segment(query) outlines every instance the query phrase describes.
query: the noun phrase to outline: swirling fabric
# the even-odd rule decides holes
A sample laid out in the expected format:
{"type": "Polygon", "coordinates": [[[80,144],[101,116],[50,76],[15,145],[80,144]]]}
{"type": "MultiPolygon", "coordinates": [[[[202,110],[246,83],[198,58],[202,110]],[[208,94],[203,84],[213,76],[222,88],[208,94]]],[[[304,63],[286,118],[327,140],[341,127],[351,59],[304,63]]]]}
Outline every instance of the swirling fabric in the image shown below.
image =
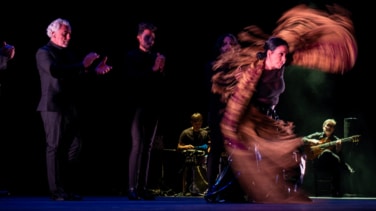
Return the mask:
{"type": "Polygon", "coordinates": [[[223,102],[227,103],[221,125],[222,132],[224,136],[226,149],[232,158],[231,166],[247,196],[249,201],[259,203],[289,203],[293,202],[302,203],[310,202],[310,200],[296,182],[299,177],[299,166],[302,156],[298,149],[302,144],[301,137],[297,137],[294,133],[294,123],[281,120],[275,120],[259,112],[259,110],[250,103],[256,89],[257,84],[264,68],[264,62],[256,58],[256,53],[262,51],[265,41],[271,36],[278,36],[286,40],[289,45],[291,56],[290,64],[330,73],[342,74],[352,69],[355,64],[357,56],[357,45],[354,35],[353,25],[348,12],[338,5],[330,6],[327,11],[311,8],[305,5],[299,5],[284,13],[278,21],[278,25],[271,35],[266,34],[257,26],[248,26],[237,35],[242,47],[233,52],[222,54],[214,64],[214,68],[227,67],[226,71],[221,71],[212,76],[212,92],[221,94],[223,102]]]}
{"type": "Polygon", "coordinates": [[[336,4],[332,6],[327,6],[327,12],[311,8],[305,5],[300,5],[286,12],[278,21],[278,26],[273,32],[272,36],[278,36],[284,39],[289,43],[290,51],[293,56],[292,65],[303,66],[301,67],[316,69],[326,72],[333,73],[344,73],[352,69],[355,64],[357,56],[357,43],[354,34],[353,22],[350,18],[350,13],[345,9],[336,4]]]}

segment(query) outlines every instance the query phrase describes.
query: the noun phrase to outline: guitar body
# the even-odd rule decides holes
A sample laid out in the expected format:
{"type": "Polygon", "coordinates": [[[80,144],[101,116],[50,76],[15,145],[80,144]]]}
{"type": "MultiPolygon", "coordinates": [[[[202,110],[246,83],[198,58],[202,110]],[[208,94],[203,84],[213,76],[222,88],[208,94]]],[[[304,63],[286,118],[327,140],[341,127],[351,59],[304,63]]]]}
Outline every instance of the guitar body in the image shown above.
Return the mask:
{"type": "Polygon", "coordinates": [[[318,144],[311,144],[305,145],[305,149],[304,151],[307,156],[308,159],[311,160],[315,159],[320,154],[326,149],[330,149],[331,150],[335,147],[333,146],[326,147],[322,147],[321,148],[322,144],[327,143],[329,142],[327,138],[323,138],[325,139],[321,139],[318,144]]]}
{"type": "Polygon", "coordinates": [[[356,135],[342,139],[331,141],[329,141],[325,138],[321,140],[320,140],[318,144],[308,144],[304,145],[303,150],[307,157],[307,159],[312,160],[316,158],[319,155],[326,149],[328,149],[332,150],[335,146],[337,141],[341,141],[342,143],[351,141],[352,142],[359,142],[359,139],[360,135],[356,135]]]}

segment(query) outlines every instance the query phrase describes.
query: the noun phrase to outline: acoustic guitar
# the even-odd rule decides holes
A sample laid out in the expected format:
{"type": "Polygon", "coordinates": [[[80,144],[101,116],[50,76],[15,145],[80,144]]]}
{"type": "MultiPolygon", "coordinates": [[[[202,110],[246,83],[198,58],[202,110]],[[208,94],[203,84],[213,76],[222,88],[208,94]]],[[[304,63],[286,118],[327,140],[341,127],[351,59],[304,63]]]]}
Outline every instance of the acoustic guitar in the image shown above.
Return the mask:
{"type": "Polygon", "coordinates": [[[349,137],[337,140],[331,141],[327,141],[327,139],[325,138],[321,140],[320,141],[318,144],[312,144],[314,143],[304,145],[304,152],[307,156],[308,159],[311,160],[315,159],[320,153],[326,149],[331,148],[329,147],[335,146],[337,141],[341,141],[341,143],[347,142],[351,142],[355,143],[359,142],[360,135],[354,135],[349,137]]]}

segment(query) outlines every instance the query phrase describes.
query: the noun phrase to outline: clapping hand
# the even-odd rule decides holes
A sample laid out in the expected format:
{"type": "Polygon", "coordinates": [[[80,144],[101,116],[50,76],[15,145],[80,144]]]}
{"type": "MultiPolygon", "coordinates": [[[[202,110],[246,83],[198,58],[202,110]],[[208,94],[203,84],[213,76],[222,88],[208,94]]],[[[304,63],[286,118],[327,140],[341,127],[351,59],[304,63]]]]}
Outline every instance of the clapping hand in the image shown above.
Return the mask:
{"type": "Polygon", "coordinates": [[[101,75],[108,73],[112,68],[113,67],[106,64],[107,60],[107,56],[105,57],[104,57],[100,63],[99,63],[95,69],[96,73],[99,74],[103,74],[101,75]]]}
{"type": "Polygon", "coordinates": [[[159,53],[157,53],[157,57],[156,57],[154,66],[153,67],[153,71],[156,72],[156,71],[163,72],[165,64],[165,56],[159,53]]]}
{"type": "Polygon", "coordinates": [[[6,56],[10,59],[14,59],[13,58],[15,54],[15,47],[11,45],[7,44],[4,40],[3,44],[0,49],[1,53],[1,54],[6,56]]]}

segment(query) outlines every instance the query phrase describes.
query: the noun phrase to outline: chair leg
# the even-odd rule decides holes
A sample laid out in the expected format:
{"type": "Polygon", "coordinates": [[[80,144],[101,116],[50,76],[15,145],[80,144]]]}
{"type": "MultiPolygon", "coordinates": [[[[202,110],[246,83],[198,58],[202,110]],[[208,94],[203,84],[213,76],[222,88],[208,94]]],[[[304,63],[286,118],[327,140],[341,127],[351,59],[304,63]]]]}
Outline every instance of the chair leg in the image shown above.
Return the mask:
{"type": "Polygon", "coordinates": [[[182,177],[182,192],[184,195],[187,191],[187,186],[186,188],[187,184],[187,167],[184,167],[182,177]]]}
{"type": "Polygon", "coordinates": [[[314,170],[314,179],[313,177],[314,185],[314,192],[316,197],[319,196],[318,189],[318,179],[316,170],[314,170]]]}

